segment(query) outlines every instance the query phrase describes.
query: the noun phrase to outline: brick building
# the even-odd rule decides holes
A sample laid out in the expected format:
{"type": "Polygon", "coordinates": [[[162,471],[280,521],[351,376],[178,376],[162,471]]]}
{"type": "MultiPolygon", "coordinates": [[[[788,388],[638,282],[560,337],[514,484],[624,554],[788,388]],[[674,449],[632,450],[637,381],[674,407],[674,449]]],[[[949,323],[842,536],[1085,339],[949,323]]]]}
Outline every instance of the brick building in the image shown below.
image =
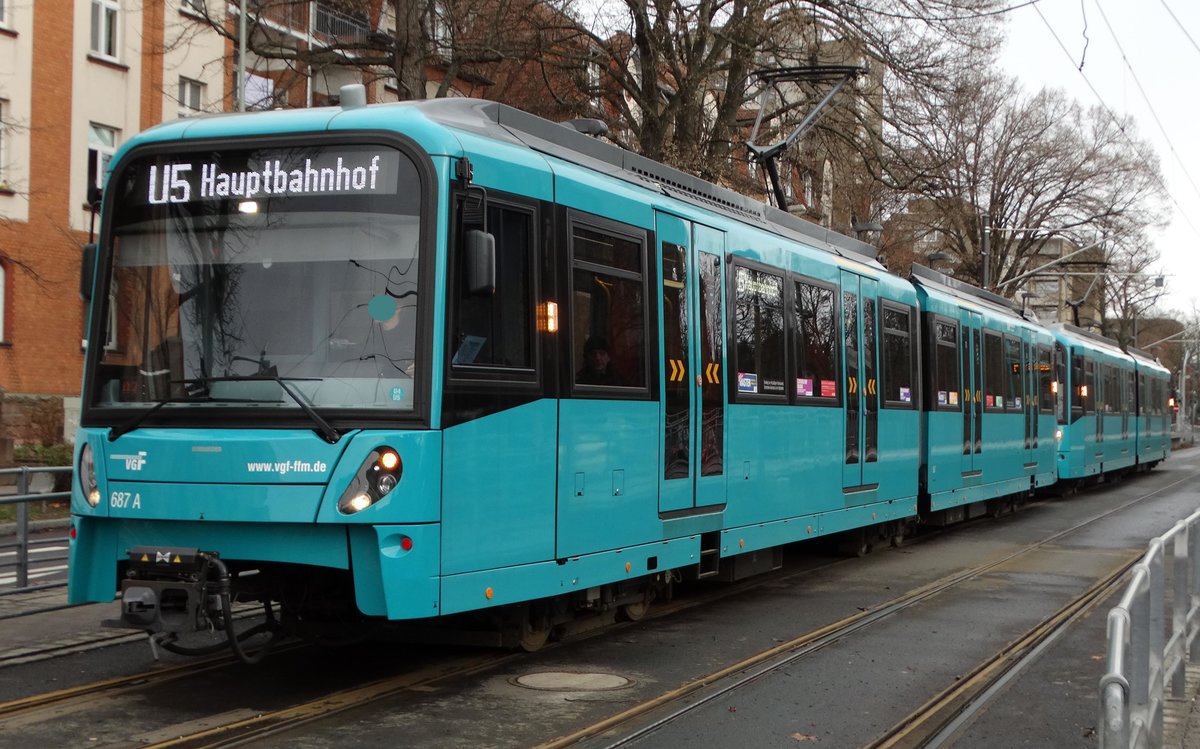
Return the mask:
{"type": "MultiPolygon", "coordinates": [[[[80,251],[97,223],[89,202],[102,182],[111,158],[122,143],[143,129],[180,116],[234,110],[234,44],[204,21],[211,14],[239,6],[201,0],[0,0],[0,392],[0,463],[5,458],[5,441],[45,444],[71,438],[82,374],[86,308],[79,295],[80,251]]],[[[322,75],[288,76],[271,64],[248,56],[247,97],[250,107],[303,106],[326,103],[342,84],[362,80],[357,71],[327,69],[322,75]]],[[[340,23],[341,33],[353,33],[361,19],[345,18],[319,2],[296,4],[312,11],[291,26],[268,20],[280,33],[298,34],[312,43],[317,24],[340,23]]],[[[395,99],[381,80],[370,87],[372,100],[395,99]]]]}

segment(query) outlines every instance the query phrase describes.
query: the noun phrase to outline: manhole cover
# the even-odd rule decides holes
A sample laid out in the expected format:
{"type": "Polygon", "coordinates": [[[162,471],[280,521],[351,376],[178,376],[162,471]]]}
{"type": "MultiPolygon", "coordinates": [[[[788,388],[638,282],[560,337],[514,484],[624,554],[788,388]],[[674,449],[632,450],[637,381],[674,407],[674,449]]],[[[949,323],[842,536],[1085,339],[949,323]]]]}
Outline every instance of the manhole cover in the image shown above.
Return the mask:
{"type": "Polygon", "coordinates": [[[621,689],[634,684],[631,679],[614,674],[600,673],[557,672],[539,672],[516,677],[511,680],[515,685],[527,688],[546,691],[599,691],[621,689]]]}

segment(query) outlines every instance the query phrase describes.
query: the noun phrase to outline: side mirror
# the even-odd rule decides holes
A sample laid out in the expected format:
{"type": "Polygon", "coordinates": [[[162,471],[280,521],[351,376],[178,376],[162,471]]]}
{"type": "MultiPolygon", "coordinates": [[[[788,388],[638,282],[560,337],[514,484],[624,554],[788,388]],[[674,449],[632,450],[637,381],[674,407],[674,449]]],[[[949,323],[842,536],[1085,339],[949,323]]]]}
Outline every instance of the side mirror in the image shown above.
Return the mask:
{"type": "Polygon", "coordinates": [[[468,292],[473,295],[491,296],[495,293],[496,283],[495,236],[480,230],[468,230],[465,236],[465,251],[464,266],[468,292]]]}
{"type": "Polygon", "coordinates": [[[92,299],[95,276],[95,269],[97,254],[97,246],[94,242],[83,245],[81,263],[80,286],[80,297],[89,303],[92,299]]]}

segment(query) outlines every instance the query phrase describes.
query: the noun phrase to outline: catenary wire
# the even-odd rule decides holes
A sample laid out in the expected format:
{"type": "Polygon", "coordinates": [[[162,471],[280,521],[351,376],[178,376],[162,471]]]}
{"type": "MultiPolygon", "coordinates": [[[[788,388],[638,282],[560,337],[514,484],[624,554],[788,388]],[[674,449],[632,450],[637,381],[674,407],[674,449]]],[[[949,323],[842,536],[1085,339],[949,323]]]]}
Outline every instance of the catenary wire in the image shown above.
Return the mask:
{"type": "MultiPolygon", "coordinates": [[[[1126,138],[1135,154],[1145,163],[1149,165],[1150,161],[1144,153],[1138,143],[1129,133],[1125,126],[1108,105],[1084,72],[1079,70],[1079,74],[1093,94],[1100,105],[1116,126],[1119,132],[1126,138]]],[[[1156,169],[1152,172],[1155,176],[1155,180],[1165,192],[1193,233],[1200,238],[1200,230],[1196,226],[1165,182],[1161,174],[1156,169]]],[[[1034,4],[1033,8],[1065,55],[1071,60],[1074,68],[1073,59],[1069,51],[1058,34],[1038,7],[1034,4]]]]}
{"type": "Polygon", "coordinates": [[[1096,6],[1100,13],[1101,17],[1120,53],[1123,61],[1166,143],[1177,164],[1198,196],[1200,196],[1200,188],[1181,159],[1161,120],[1115,32],[1099,0],[1095,0],[1096,6]]]}

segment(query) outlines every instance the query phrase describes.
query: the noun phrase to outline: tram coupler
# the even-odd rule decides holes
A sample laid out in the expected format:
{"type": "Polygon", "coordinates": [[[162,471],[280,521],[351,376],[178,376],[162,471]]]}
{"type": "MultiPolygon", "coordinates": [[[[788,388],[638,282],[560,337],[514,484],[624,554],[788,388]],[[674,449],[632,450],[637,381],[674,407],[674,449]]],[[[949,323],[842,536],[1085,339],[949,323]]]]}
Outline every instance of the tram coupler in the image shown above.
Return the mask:
{"type": "Polygon", "coordinates": [[[120,620],[105,620],[102,625],[109,627],[138,629],[151,634],[164,633],[183,633],[222,628],[225,623],[221,614],[220,581],[213,578],[214,561],[220,556],[216,553],[177,547],[136,547],[128,550],[129,564],[126,579],[122,581],[120,599],[121,611],[120,620]]]}

